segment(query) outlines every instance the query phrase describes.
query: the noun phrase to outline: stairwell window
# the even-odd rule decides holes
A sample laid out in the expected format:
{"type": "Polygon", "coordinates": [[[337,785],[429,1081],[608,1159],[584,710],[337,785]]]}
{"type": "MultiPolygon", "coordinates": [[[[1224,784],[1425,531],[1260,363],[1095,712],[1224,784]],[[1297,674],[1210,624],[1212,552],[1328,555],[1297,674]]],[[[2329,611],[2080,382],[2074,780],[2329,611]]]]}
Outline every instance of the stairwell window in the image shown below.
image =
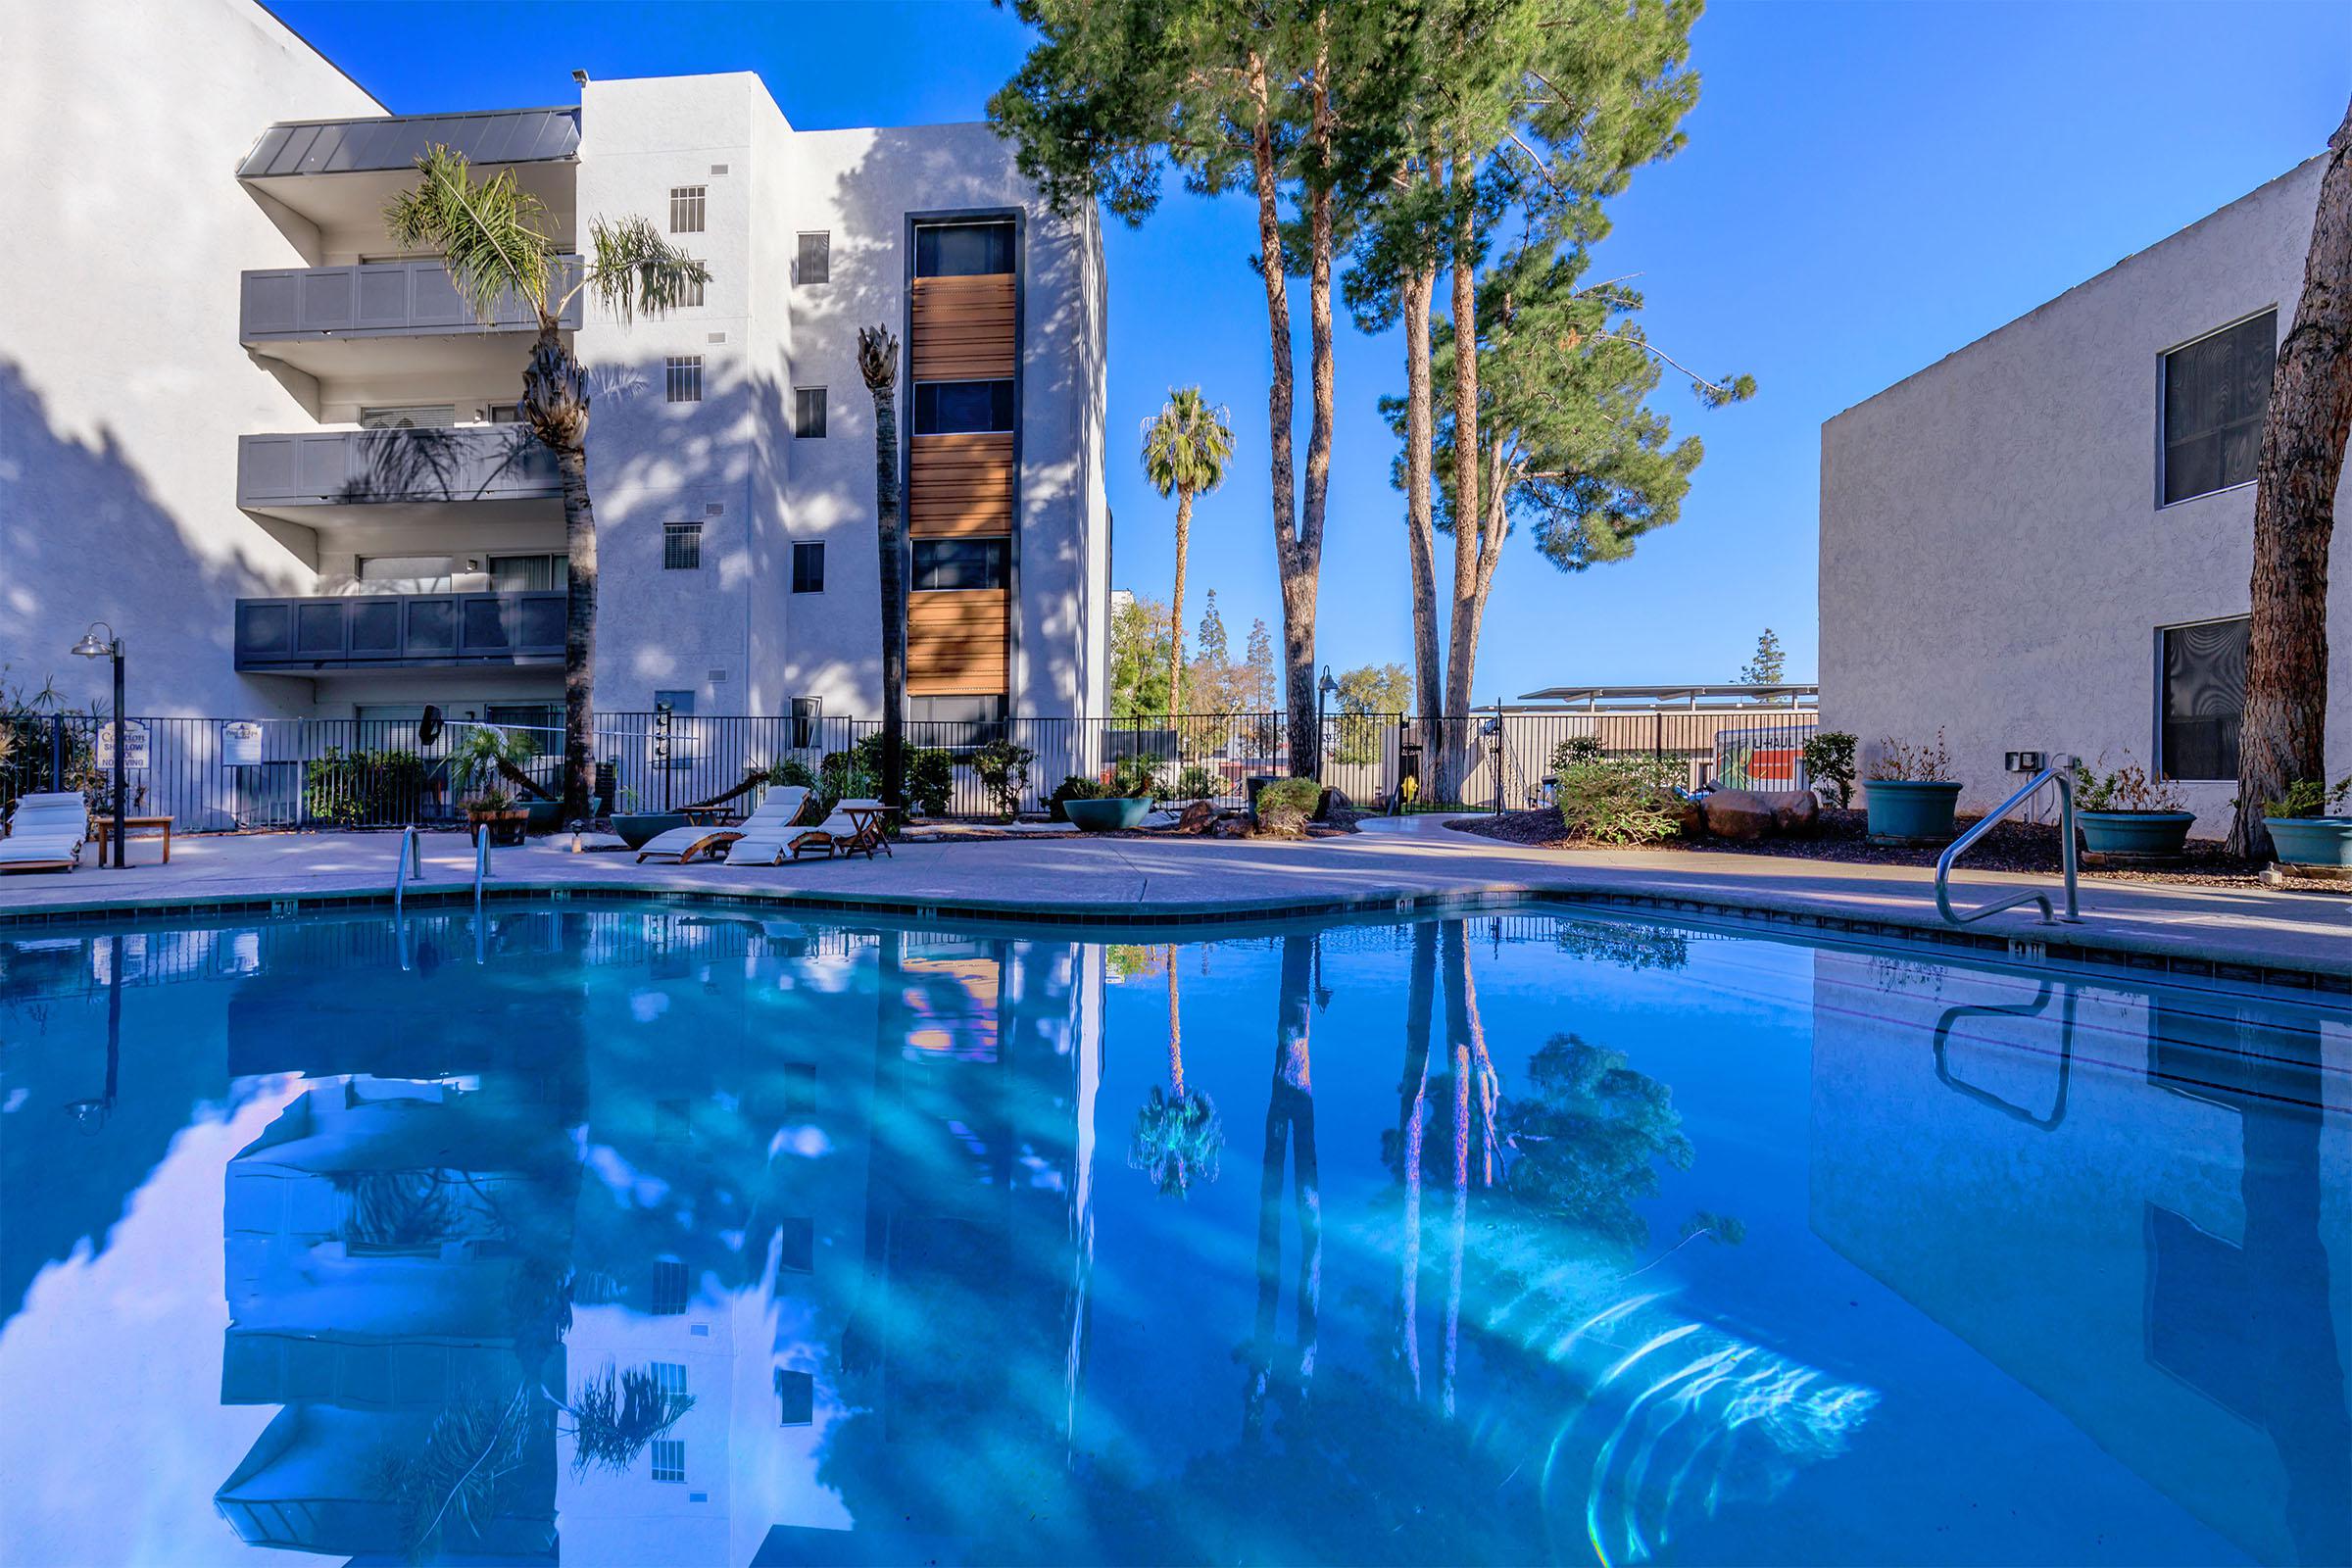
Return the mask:
{"type": "Polygon", "coordinates": [[[820,542],[795,542],[792,552],[792,592],[796,594],[822,593],[825,585],[825,566],[824,544],[820,542]]]}
{"type": "Polygon", "coordinates": [[[669,194],[669,230],[673,233],[699,233],[705,230],[707,187],[703,186],[671,187],[669,194]]]}
{"type": "Polygon", "coordinates": [[[662,567],[666,570],[698,570],[702,564],[702,522],[670,522],[664,524],[662,567]]]}
{"type": "Polygon", "coordinates": [[[920,592],[1002,589],[1008,584],[1008,540],[1002,538],[917,538],[912,545],[912,588],[920,592]]]}
{"type": "Polygon", "coordinates": [[[683,1440],[656,1439],[650,1445],[651,1479],[658,1483],[673,1483],[682,1484],[685,1480],[685,1446],[683,1440]]]}
{"type": "Polygon", "coordinates": [[[914,388],[912,433],[917,436],[941,434],[1007,432],[1013,430],[1013,382],[1006,380],[918,383],[914,388]]]}
{"type": "Polygon", "coordinates": [[[829,230],[799,233],[794,280],[802,286],[820,285],[829,282],[829,230]]]}
{"type": "Polygon", "coordinates": [[[827,389],[822,387],[797,388],[794,393],[794,436],[801,439],[822,438],[826,435],[827,389]]]}
{"type": "Polygon", "coordinates": [[[672,404],[685,403],[698,403],[703,400],[703,360],[701,356],[667,357],[665,362],[666,383],[666,401],[672,404]]]}
{"type": "Polygon", "coordinates": [[[2276,359],[2277,312],[2273,309],[2216,331],[2164,355],[2162,404],[2163,446],[2161,494],[2165,505],[2253,482],[2276,359]]]}
{"type": "Polygon", "coordinates": [[[931,277],[1004,274],[1013,271],[1014,226],[1008,220],[977,222],[928,224],[916,228],[916,277],[931,277]]]}

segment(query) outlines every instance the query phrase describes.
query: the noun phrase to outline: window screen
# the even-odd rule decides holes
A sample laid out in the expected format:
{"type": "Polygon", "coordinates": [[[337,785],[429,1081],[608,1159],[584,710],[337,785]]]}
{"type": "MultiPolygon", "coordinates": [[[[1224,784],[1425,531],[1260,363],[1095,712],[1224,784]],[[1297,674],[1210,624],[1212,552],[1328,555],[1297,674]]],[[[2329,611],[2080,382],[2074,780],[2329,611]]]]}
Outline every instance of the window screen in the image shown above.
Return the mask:
{"type": "Polygon", "coordinates": [[[2253,480],[2276,354],[2276,310],[2203,337],[2165,356],[2163,395],[2164,453],[2162,493],[2166,505],[2253,480]]]}
{"type": "Polygon", "coordinates": [[[668,522],[663,527],[663,568],[670,570],[696,570],[701,566],[702,524],[698,522],[668,522]]]}
{"type": "Polygon", "coordinates": [[[823,592],[825,584],[825,570],[824,546],[822,542],[794,543],[792,554],[792,592],[799,594],[823,592]]]}
{"type": "Polygon", "coordinates": [[[924,225],[916,230],[916,273],[917,277],[977,275],[1010,273],[1013,270],[1013,224],[1008,220],[975,223],[924,225]]]}
{"type": "Polygon", "coordinates": [[[1013,383],[1009,380],[918,383],[914,389],[913,434],[917,435],[1010,431],[1013,427],[1013,383]]]}
{"type": "Polygon", "coordinates": [[[822,438],[826,432],[826,389],[821,387],[796,389],[794,395],[794,435],[799,438],[822,438]]]}
{"type": "Polygon", "coordinates": [[[804,232],[799,235],[796,270],[796,281],[802,285],[823,284],[829,282],[829,232],[804,232]]]}
{"type": "Polygon", "coordinates": [[[1004,539],[917,539],[913,545],[913,588],[918,591],[1000,589],[1006,587],[1008,564],[1008,542],[1004,539]]]}
{"type": "Polygon", "coordinates": [[[666,377],[666,401],[673,404],[699,402],[703,400],[703,359],[699,356],[685,357],[668,357],[665,362],[666,377]]]}
{"type": "Polygon", "coordinates": [[[2162,630],[2163,691],[2158,767],[2168,777],[2189,780],[2234,780],[2238,773],[2240,726],[2245,695],[2250,619],[2242,618],[2162,630]]]}
{"type": "Polygon", "coordinates": [[[698,233],[704,231],[707,186],[672,187],[669,193],[669,230],[674,233],[698,233]]]}

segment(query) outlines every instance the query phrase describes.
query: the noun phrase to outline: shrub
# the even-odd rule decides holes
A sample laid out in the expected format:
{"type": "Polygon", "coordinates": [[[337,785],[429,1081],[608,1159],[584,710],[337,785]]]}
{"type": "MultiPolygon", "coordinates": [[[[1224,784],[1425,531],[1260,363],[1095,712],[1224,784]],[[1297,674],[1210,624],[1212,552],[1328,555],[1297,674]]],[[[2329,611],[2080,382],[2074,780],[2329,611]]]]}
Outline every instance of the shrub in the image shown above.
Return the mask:
{"type": "Polygon", "coordinates": [[[1671,836],[1679,830],[1685,803],[1671,783],[1682,764],[1675,759],[1632,757],[1570,763],[1556,771],[1555,799],[1567,838],[1605,844],[1650,843],[1671,836]]]}
{"type": "Polygon", "coordinates": [[[1601,742],[1594,736],[1575,736],[1562,741],[1553,751],[1550,766],[1555,775],[1571,767],[1584,763],[1600,761],[1606,756],[1601,742]]]}
{"type": "Polygon", "coordinates": [[[820,760],[818,768],[818,792],[827,808],[843,799],[873,798],[878,790],[878,775],[869,762],[870,755],[858,746],[849,751],[826,753],[820,760]]]}
{"type": "Polygon", "coordinates": [[[1320,803],[1323,788],[1315,779],[1286,778],[1267,783],[1259,791],[1256,802],[1257,820],[1261,829],[1272,834],[1295,836],[1302,832],[1320,803]]]}
{"type": "Polygon", "coordinates": [[[2077,760],[2074,768],[2076,803],[2082,809],[2094,811],[2139,812],[2176,811],[2182,808],[2182,800],[2174,782],[2129,761],[2117,769],[2103,773],[2077,760]]]}
{"type": "Polygon", "coordinates": [[[2307,818],[2329,815],[2331,808],[2341,804],[2352,792],[2352,774],[2330,787],[2321,780],[2299,779],[2290,783],[2283,799],[2263,801],[2262,808],[2264,815],[2271,818],[2307,818]]]}
{"type": "Polygon", "coordinates": [[[773,787],[799,787],[814,792],[818,786],[817,774],[806,763],[796,759],[785,759],[766,769],[766,782],[773,787]]]}
{"type": "Polygon", "coordinates": [[[1185,801],[1217,799],[1225,793],[1224,779],[1216,771],[1196,762],[1182,768],[1167,799],[1185,801]]]}
{"type": "Polygon", "coordinates": [[[906,793],[911,803],[926,816],[939,816],[947,813],[953,793],[953,762],[948,751],[936,748],[914,748],[906,753],[906,793]]]}
{"type": "Polygon", "coordinates": [[[1133,798],[1157,799],[1159,792],[1156,759],[1149,756],[1121,756],[1114,760],[1109,770],[1104,798],[1133,798]]]}
{"type": "Polygon", "coordinates": [[[1821,731],[1807,740],[1802,749],[1803,763],[1817,791],[1825,789],[1833,795],[1838,808],[1850,808],[1856,765],[1857,739],[1852,733],[1821,731]]]}
{"type": "Polygon", "coordinates": [[[1028,782],[1030,764],[1036,758],[1030,749],[1001,739],[974,749],[969,758],[970,763],[1003,816],[1009,818],[1017,813],[1022,793],[1028,782]]]}
{"type": "Polygon", "coordinates": [[[1951,760],[1943,731],[1940,726],[1932,745],[1924,743],[1916,746],[1892,736],[1885,737],[1880,744],[1880,754],[1868,776],[1875,781],[1897,782],[1951,782],[1951,760]]]}
{"type": "Polygon", "coordinates": [[[306,764],[307,809],[312,819],[343,827],[402,823],[413,818],[421,800],[425,776],[424,763],[410,751],[365,751],[348,753],[331,746],[306,764]]]}
{"type": "Polygon", "coordinates": [[[1071,800],[1091,800],[1103,798],[1105,788],[1094,778],[1080,775],[1068,775],[1059,783],[1046,800],[1049,820],[1059,822],[1068,820],[1064,808],[1065,803],[1071,800]]]}

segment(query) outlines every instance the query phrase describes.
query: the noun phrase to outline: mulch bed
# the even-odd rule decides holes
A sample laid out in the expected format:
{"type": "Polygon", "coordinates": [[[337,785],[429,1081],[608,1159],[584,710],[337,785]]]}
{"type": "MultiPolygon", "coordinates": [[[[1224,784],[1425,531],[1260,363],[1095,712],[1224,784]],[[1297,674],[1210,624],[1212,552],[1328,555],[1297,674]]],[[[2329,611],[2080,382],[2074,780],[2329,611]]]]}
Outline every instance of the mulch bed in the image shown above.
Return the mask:
{"type": "MultiPolygon", "coordinates": [[[[1748,844],[1718,839],[1671,840],[1646,848],[1750,855],[1838,862],[1933,867],[1939,851],[1883,847],[1869,843],[1864,811],[1832,809],[1821,812],[1819,836],[1811,839],[1772,839],[1748,844]]],[[[2257,874],[2266,862],[2230,856],[2218,840],[2192,840],[2180,864],[2161,867],[2102,867],[2085,858],[2081,869],[2084,878],[2223,888],[2258,888],[2257,874]]],[[[2057,874],[2060,868],[2060,844],[2056,826],[2004,821],[1969,851],[1961,864],[1974,869],[2057,874]]],[[[1544,809],[1449,819],[1448,828],[1518,844],[1566,849],[1626,848],[1567,840],[1558,810],[1544,809]]],[[[1979,818],[1964,814],[1957,821],[1962,830],[1979,818]]]]}

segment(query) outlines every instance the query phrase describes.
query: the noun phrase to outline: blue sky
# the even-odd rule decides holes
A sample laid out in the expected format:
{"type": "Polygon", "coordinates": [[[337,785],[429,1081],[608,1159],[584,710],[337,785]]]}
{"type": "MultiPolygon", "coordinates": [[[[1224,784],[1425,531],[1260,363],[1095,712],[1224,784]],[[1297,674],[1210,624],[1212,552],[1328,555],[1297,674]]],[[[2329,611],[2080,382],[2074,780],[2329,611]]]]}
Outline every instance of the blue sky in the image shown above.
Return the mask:
{"type": "MultiPolygon", "coordinates": [[[[1693,60],[1705,82],[1684,154],[1640,175],[1617,205],[1600,275],[1639,274],[1653,339],[1695,367],[1757,376],[1753,402],[1706,414],[1669,381],[1659,401],[1707,450],[1679,524],[1648,537],[1631,561],[1569,577],[1513,538],[1487,620],[1475,696],[1482,703],[1556,682],[1730,680],[1767,624],[1787,643],[1791,679],[1814,674],[1819,427],[1823,420],[2277,175],[2321,150],[2352,91],[2352,7],[2337,3],[2074,4],[1719,4],[1696,26],[1693,60]]],[[[603,77],[756,69],[793,123],[813,127],[973,120],[1027,47],[1011,15],[979,3],[735,5],[439,5],[284,0],[272,9],[397,112],[573,102],[572,67],[603,77]]],[[[1144,485],[1133,456],[1138,428],[1173,385],[1198,383],[1234,413],[1239,448],[1231,479],[1196,509],[1187,607],[1216,588],[1236,649],[1253,614],[1279,624],[1266,496],[1266,338],[1249,205],[1173,194],[1138,231],[1110,226],[1110,473],[1118,584],[1164,599],[1171,570],[1170,509],[1144,485]]],[[[1343,330],[1318,655],[1336,667],[1410,658],[1400,499],[1388,483],[1394,444],[1375,408],[1402,382],[1400,343],[1343,330]]]]}

